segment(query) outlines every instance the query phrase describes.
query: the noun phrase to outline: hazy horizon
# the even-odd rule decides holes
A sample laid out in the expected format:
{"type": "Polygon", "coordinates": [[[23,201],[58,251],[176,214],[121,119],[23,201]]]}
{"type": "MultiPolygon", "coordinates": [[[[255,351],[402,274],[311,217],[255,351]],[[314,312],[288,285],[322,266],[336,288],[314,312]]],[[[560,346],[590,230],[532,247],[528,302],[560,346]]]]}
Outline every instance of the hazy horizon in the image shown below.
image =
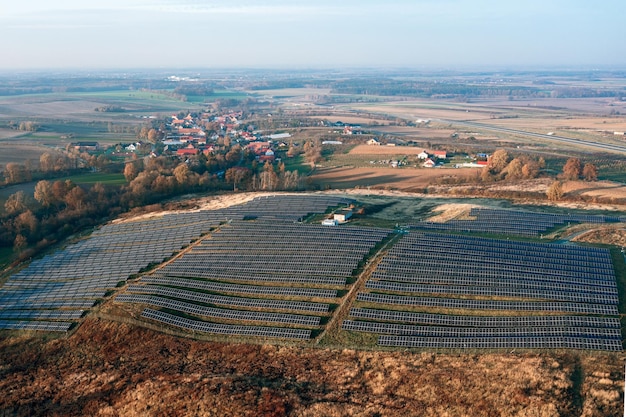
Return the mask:
{"type": "Polygon", "coordinates": [[[622,19],[626,14],[626,2],[609,0],[595,6],[584,0],[504,2],[489,0],[464,1],[460,0],[391,0],[383,4],[370,0],[333,2],[329,0],[310,2],[299,0],[234,1],[164,0],[118,0],[83,2],[72,0],[45,1],[31,0],[27,2],[12,2],[0,6],[0,35],[5,41],[0,71],[63,70],[119,70],[268,69],[399,69],[452,71],[497,69],[626,69],[626,47],[623,41],[622,19]]]}

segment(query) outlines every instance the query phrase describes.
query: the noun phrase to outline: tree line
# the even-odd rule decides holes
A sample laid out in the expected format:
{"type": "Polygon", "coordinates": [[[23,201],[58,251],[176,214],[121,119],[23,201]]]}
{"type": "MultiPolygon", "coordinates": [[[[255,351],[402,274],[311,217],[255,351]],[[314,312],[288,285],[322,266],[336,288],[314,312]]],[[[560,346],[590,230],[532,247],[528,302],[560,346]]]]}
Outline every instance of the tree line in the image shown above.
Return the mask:
{"type": "MultiPolygon", "coordinates": [[[[4,206],[4,212],[0,216],[0,246],[13,248],[20,259],[28,258],[52,244],[87,227],[94,226],[129,210],[157,203],[182,194],[233,189],[240,190],[297,190],[303,187],[302,178],[297,171],[285,170],[284,164],[258,163],[253,154],[235,144],[229,149],[225,148],[207,156],[200,154],[183,161],[175,157],[162,156],[154,158],[148,157],[125,163],[123,172],[128,184],[122,187],[95,185],[87,187],[76,184],[70,180],[42,180],[37,182],[32,196],[21,190],[9,196],[4,206]]],[[[9,181],[25,180],[27,173],[21,173],[22,177],[10,177],[9,181]]],[[[13,172],[13,165],[8,172],[13,172]]]]}
{"type": "Polygon", "coordinates": [[[104,169],[113,162],[108,156],[103,154],[97,155],[77,151],[68,147],[68,151],[52,151],[43,153],[37,162],[27,160],[23,164],[11,162],[6,164],[3,169],[0,167],[4,181],[0,184],[9,185],[22,183],[31,181],[35,178],[51,178],[55,176],[68,174],[76,171],[90,168],[98,170],[104,169]]]}

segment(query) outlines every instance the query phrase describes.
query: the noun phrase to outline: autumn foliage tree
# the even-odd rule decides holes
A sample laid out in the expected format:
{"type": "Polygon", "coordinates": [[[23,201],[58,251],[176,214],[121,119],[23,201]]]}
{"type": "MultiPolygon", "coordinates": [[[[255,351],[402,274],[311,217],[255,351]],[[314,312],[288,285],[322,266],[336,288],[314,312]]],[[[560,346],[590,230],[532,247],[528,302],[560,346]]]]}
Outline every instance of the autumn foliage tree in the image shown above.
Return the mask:
{"type": "Polygon", "coordinates": [[[318,141],[313,141],[311,140],[304,143],[303,149],[306,161],[312,165],[314,165],[322,160],[321,145],[318,141]]]}
{"type": "Polygon", "coordinates": [[[507,165],[506,170],[506,180],[516,180],[520,179],[524,176],[523,173],[523,166],[522,162],[519,158],[515,158],[507,165]]]}
{"type": "Polygon", "coordinates": [[[488,166],[491,172],[495,174],[498,174],[502,172],[508,164],[510,159],[509,155],[507,151],[503,149],[497,149],[493,154],[489,160],[488,166]]]}
{"type": "Polygon", "coordinates": [[[139,163],[132,161],[134,162],[129,162],[125,164],[123,173],[125,178],[127,182],[130,182],[135,179],[141,170],[141,167],[137,164],[139,163]]]}
{"type": "Polygon", "coordinates": [[[598,179],[598,169],[595,165],[590,163],[586,163],[583,168],[582,173],[583,178],[587,181],[597,181],[598,179]]]}
{"type": "Polygon", "coordinates": [[[569,158],[563,167],[562,174],[562,178],[569,180],[578,180],[582,173],[582,165],[580,159],[576,158],[569,158]]]}

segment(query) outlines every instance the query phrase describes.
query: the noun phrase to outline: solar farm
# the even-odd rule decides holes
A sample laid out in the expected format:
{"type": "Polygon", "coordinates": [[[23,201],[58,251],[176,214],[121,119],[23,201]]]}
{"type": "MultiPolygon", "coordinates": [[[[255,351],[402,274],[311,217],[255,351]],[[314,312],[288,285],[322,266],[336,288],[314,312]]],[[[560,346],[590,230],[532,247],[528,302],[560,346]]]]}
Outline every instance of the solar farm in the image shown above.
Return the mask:
{"type": "Polygon", "coordinates": [[[281,223],[274,221],[261,220],[252,222],[231,222],[208,236],[179,258],[154,273],[143,277],[114,300],[118,302],[139,303],[166,308],[171,311],[193,315],[198,319],[172,322],[173,317],[141,313],[144,317],[183,328],[197,330],[206,324],[199,320],[211,319],[217,327],[213,333],[300,339],[308,339],[321,330],[322,324],[332,313],[331,305],[340,303],[339,293],[345,288],[362,261],[378,243],[390,235],[391,230],[355,227],[343,228],[331,228],[315,224],[281,223]]]}
{"type": "Polygon", "coordinates": [[[569,349],[622,351],[622,340],[616,271],[610,249],[533,240],[547,231],[574,223],[613,223],[625,221],[619,216],[533,213],[528,211],[474,208],[470,214],[476,220],[455,220],[442,223],[416,222],[400,228],[364,227],[357,222],[334,226],[320,225],[320,216],[360,203],[352,199],[329,195],[275,195],[222,209],[180,213],[105,225],[89,237],[35,261],[10,277],[0,291],[0,329],[69,332],[97,305],[113,306],[135,322],[195,337],[331,345],[337,340],[353,340],[358,345],[384,348],[449,349],[569,349]],[[502,237],[496,238],[481,237],[486,233],[502,237]]]}
{"type": "Polygon", "coordinates": [[[557,227],[561,227],[575,223],[613,223],[626,221],[626,216],[613,216],[578,214],[564,214],[542,213],[475,207],[470,210],[469,215],[473,219],[463,220],[451,220],[443,223],[437,222],[424,221],[410,225],[411,228],[429,230],[440,230],[462,232],[472,232],[502,234],[527,237],[537,237],[557,227]]]}
{"type": "Polygon", "coordinates": [[[343,329],[378,334],[378,344],[383,346],[447,348],[564,348],[610,350],[622,350],[620,323],[618,317],[618,294],[610,251],[597,248],[504,240],[411,231],[402,237],[383,258],[357,298],[357,305],[351,311],[352,320],[343,321],[343,329]]]}

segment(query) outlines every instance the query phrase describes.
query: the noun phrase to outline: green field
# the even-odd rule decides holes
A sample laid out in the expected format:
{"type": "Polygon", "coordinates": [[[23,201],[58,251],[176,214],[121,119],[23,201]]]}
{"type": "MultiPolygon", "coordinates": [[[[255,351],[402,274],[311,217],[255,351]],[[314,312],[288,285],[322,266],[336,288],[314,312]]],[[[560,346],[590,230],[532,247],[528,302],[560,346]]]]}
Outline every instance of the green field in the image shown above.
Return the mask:
{"type": "Polygon", "coordinates": [[[298,155],[300,156],[289,158],[283,158],[282,161],[285,166],[285,171],[291,171],[296,170],[301,175],[307,175],[311,170],[310,164],[306,163],[302,155],[298,155]]]}
{"type": "Polygon", "coordinates": [[[116,186],[125,185],[127,182],[123,174],[119,173],[87,173],[89,174],[84,174],[65,177],[63,178],[59,178],[59,180],[70,180],[75,183],[79,185],[92,185],[98,183],[105,185],[114,185],[116,186]]]}
{"type": "Polygon", "coordinates": [[[199,104],[210,102],[222,99],[226,99],[243,100],[250,97],[247,93],[238,91],[228,90],[214,90],[213,94],[207,95],[199,95],[201,96],[189,95],[187,97],[187,102],[199,104]]]}

